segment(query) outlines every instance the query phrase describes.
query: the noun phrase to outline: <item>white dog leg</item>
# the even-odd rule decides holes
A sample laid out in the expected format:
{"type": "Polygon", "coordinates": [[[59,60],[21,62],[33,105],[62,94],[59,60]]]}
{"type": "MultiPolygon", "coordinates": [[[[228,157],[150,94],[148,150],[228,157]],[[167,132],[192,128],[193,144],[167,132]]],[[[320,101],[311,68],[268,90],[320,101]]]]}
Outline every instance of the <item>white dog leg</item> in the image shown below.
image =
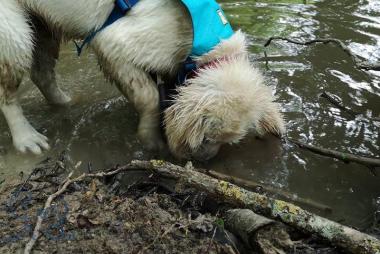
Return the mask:
{"type": "Polygon", "coordinates": [[[150,150],[161,150],[165,146],[161,136],[160,129],[159,93],[155,83],[152,79],[149,74],[133,65],[126,64],[122,67],[126,70],[124,74],[126,74],[119,78],[123,81],[121,85],[119,82],[118,86],[121,91],[135,107],[139,114],[138,137],[146,148],[150,150]]]}
{"type": "Polygon", "coordinates": [[[42,149],[49,149],[49,146],[47,142],[47,138],[41,134],[36,131],[30,124],[24,116],[21,108],[19,104],[14,100],[11,104],[5,104],[0,107],[5,117],[10,129],[12,136],[14,145],[17,150],[23,153],[29,151],[35,154],[41,154],[42,149]]]}
{"type": "Polygon", "coordinates": [[[62,91],[58,86],[56,82],[55,67],[59,55],[60,43],[61,38],[59,34],[49,31],[47,25],[42,23],[37,17],[33,17],[32,21],[33,23],[35,38],[35,46],[33,54],[33,61],[31,71],[31,78],[45,97],[49,103],[57,105],[63,105],[70,102],[71,98],[62,91]]]}

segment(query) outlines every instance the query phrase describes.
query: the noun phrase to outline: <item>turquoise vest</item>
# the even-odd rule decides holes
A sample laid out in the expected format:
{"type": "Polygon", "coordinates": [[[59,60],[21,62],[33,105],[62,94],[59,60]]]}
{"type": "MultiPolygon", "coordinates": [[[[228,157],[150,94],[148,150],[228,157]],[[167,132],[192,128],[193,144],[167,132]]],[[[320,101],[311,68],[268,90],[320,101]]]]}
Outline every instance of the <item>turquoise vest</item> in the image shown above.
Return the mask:
{"type": "Polygon", "coordinates": [[[182,0],[183,3],[187,8],[192,19],[194,36],[193,43],[193,47],[190,56],[200,56],[205,54],[212,50],[213,48],[223,40],[230,38],[233,34],[233,30],[224,13],[218,3],[213,0],[182,0]]]}
{"type": "MultiPolygon", "coordinates": [[[[184,5],[187,9],[192,19],[193,31],[193,46],[190,57],[204,55],[210,51],[223,40],[230,38],[233,34],[233,30],[224,13],[218,4],[215,0],[181,0],[184,5]]],[[[140,1],[138,0],[115,0],[115,6],[110,15],[102,26],[87,36],[81,45],[78,44],[74,41],[79,56],[81,54],[82,50],[86,44],[90,43],[97,33],[117,20],[122,17],[135,5],[140,1]]]]}

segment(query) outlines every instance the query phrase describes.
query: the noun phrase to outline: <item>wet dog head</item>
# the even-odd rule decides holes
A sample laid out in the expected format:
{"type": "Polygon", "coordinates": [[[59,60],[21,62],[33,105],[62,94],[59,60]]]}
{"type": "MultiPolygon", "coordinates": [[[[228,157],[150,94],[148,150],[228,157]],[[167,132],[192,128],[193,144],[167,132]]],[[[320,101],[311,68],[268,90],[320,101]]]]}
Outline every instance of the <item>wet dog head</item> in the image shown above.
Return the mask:
{"type": "Polygon", "coordinates": [[[165,118],[166,132],[169,148],[174,155],[180,158],[203,160],[207,160],[216,155],[221,145],[229,143],[230,144],[239,142],[251,129],[260,135],[269,132],[281,135],[284,131],[284,122],[279,110],[278,105],[274,100],[271,89],[265,85],[262,75],[250,63],[246,54],[244,36],[240,33],[231,38],[236,42],[227,41],[214,51],[219,54],[224,54],[224,60],[205,68],[201,68],[195,77],[187,80],[187,85],[179,88],[174,104],[165,111],[165,118]],[[227,55],[233,51],[233,46],[240,54],[227,55]]]}

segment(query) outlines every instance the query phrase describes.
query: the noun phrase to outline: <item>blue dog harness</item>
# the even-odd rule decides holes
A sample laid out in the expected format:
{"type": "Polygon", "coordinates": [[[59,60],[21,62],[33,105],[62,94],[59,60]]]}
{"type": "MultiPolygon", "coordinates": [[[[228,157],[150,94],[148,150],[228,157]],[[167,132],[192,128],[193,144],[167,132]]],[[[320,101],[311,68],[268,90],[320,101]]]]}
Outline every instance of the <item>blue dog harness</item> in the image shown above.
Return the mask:
{"type": "Polygon", "coordinates": [[[199,56],[203,55],[207,53],[223,40],[230,38],[233,34],[233,30],[224,13],[220,7],[218,3],[213,0],[182,0],[183,3],[187,8],[189,12],[192,19],[193,29],[194,33],[193,46],[191,53],[191,56],[199,56]]]}
{"type": "MultiPolygon", "coordinates": [[[[192,19],[193,31],[193,45],[191,53],[189,57],[200,56],[207,53],[223,40],[230,38],[233,34],[233,30],[224,13],[217,2],[214,0],[181,0],[181,1],[187,9],[192,19]]],[[[99,32],[119,19],[125,16],[129,10],[139,2],[139,0],[115,0],[115,5],[113,10],[103,25],[98,29],[93,31],[90,35],[85,38],[81,45],[76,44],[78,56],[80,55],[85,45],[91,42],[98,32],[99,32]]]]}
{"type": "Polygon", "coordinates": [[[91,42],[98,32],[99,32],[119,19],[125,16],[125,15],[128,11],[132,9],[133,6],[137,4],[139,0],[115,0],[115,4],[114,8],[109,16],[105,22],[99,29],[95,30],[89,35],[85,38],[81,45],[78,44],[74,41],[77,51],[78,57],[81,54],[84,47],[85,46],[91,42]]]}
{"type": "Polygon", "coordinates": [[[182,2],[186,7],[192,19],[193,31],[193,45],[191,53],[184,63],[177,76],[176,86],[179,86],[183,84],[188,74],[198,69],[192,57],[201,56],[209,52],[223,40],[230,38],[234,33],[232,28],[219,4],[213,0],[182,0],[182,2]]]}

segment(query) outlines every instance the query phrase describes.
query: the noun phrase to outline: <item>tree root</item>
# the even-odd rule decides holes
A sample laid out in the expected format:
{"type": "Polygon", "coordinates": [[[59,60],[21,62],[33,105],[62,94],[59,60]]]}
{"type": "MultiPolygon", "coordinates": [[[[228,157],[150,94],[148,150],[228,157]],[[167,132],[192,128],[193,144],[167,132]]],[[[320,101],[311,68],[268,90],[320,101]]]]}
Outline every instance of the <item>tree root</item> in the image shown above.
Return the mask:
{"type": "Polygon", "coordinates": [[[273,40],[283,40],[288,42],[291,43],[299,45],[305,45],[305,46],[317,43],[324,43],[322,44],[332,43],[336,45],[343,50],[346,54],[350,56],[353,61],[355,65],[358,69],[367,70],[373,70],[380,71],[380,63],[371,63],[367,61],[363,61],[348,48],[341,40],[332,38],[317,39],[303,42],[295,40],[290,38],[276,36],[274,37],[270,37],[264,45],[264,47],[266,47],[270,45],[273,40]]]}
{"type": "Polygon", "coordinates": [[[248,209],[231,209],[226,212],[225,227],[236,235],[240,237],[246,245],[252,247],[250,248],[260,250],[260,253],[284,253],[293,249],[294,244],[286,230],[285,226],[283,224],[259,215],[248,209]]]}
{"type": "Polygon", "coordinates": [[[329,241],[333,245],[337,246],[351,253],[365,254],[370,253],[380,253],[380,240],[366,234],[316,215],[290,203],[270,198],[260,194],[248,191],[233,184],[223,181],[218,180],[193,169],[186,168],[162,161],[133,161],[129,164],[109,172],[106,171],[94,174],[83,174],[77,178],[71,179],[71,173],[60,189],[48,197],[42,212],[38,217],[32,237],[26,246],[24,252],[26,254],[30,253],[40,234],[39,230],[43,221],[43,215],[54,200],[65,191],[70,184],[81,181],[87,178],[100,178],[114,175],[131,170],[147,170],[160,176],[174,179],[180,182],[177,186],[178,191],[181,192],[181,186],[190,186],[202,191],[211,196],[237,207],[250,209],[255,212],[274,219],[277,219],[304,232],[317,235],[322,238],[329,241]]]}
{"type": "Polygon", "coordinates": [[[355,155],[353,154],[340,152],[333,150],[315,146],[308,144],[304,143],[300,141],[288,138],[284,140],[287,141],[296,145],[301,148],[312,152],[320,155],[337,159],[346,163],[352,162],[363,165],[371,169],[380,167],[380,159],[355,155]]]}

